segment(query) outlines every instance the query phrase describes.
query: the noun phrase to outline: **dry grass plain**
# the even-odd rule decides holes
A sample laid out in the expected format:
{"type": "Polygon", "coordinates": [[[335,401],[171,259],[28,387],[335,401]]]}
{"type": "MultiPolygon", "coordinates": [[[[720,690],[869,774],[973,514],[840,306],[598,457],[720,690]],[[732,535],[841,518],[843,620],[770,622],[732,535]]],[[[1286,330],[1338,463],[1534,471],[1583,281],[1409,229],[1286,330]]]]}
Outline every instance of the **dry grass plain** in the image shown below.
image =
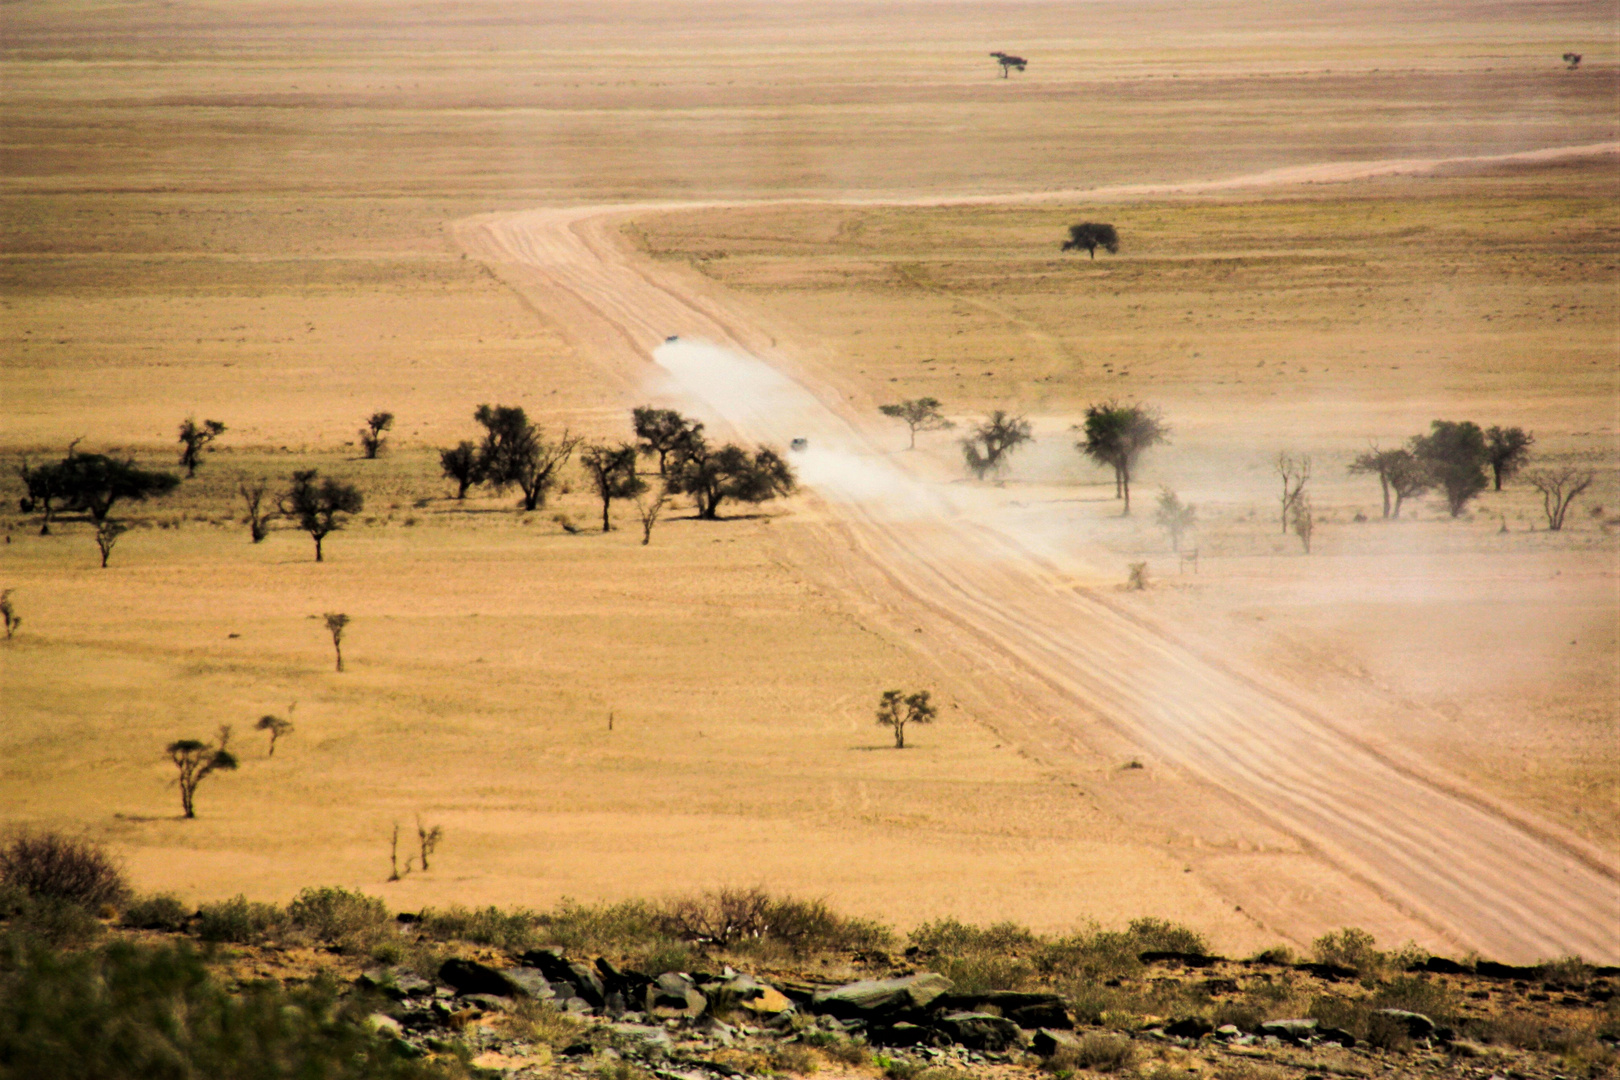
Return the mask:
{"type": "MultiPolygon", "coordinates": [[[[1332,883],[1249,906],[1256,875],[1222,872],[1225,856],[1310,863],[1282,837],[1182,819],[1207,804],[1174,775],[1120,769],[1124,748],[1097,747],[1056,768],[996,734],[1015,696],[932,663],[926,647],[832,586],[837,570],[804,562],[806,501],[717,526],[672,519],[645,549],[631,532],[572,535],[499,499],[447,502],[430,448],[469,436],[477,402],[521,402],[549,426],[620,436],[636,394],[452,242],[449,222],[488,210],[621,200],[898,199],[1196,180],[1319,161],[1488,154],[1615,139],[1613,57],[1604,5],[911,5],[8,5],[0,213],[6,456],[41,455],[79,436],[161,462],[178,419],[192,413],[231,425],[221,450],[179,494],[141,509],[105,572],[82,523],[44,540],[9,506],[0,564],[27,621],[4,655],[0,820],[81,828],[114,842],[144,888],[281,898],[314,881],[374,887],[400,906],[630,896],[757,880],[905,925],[932,915],[1018,919],[1044,929],[1155,913],[1194,922],[1231,950],[1357,921],[1390,938],[1424,934],[1395,910],[1361,907],[1332,883]],[[369,507],[316,567],[301,535],[252,546],[235,518],[235,478],[314,466],[361,482],[369,507]],[[253,719],[296,700],[298,730],[275,755],[203,786],[199,821],[179,822],[162,743],[253,719]],[[880,688],[928,683],[955,706],[904,755],[886,751],[868,713],[880,688]],[[419,812],[449,833],[435,871],[384,886],[388,829],[419,812]],[[353,460],[353,427],[375,407],[400,414],[394,449],[377,463],[353,460]],[[334,609],[354,616],[341,677],[315,616],[334,609]],[[1032,56],[1026,78],[995,79],[989,47],[1032,56]],[[1568,47],[1589,55],[1578,74],[1555,63],[1568,47]]],[[[1141,516],[1124,524],[1060,435],[1087,400],[1108,393],[1160,402],[1178,435],[1140,479],[1141,495],[1167,482],[1201,505],[1203,572],[1139,599],[1231,651],[1350,706],[1372,734],[1615,851],[1615,550],[1605,525],[1585,515],[1563,536],[1528,531],[1536,512],[1522,488],[1484,499],[1470,521],[1351,522],[1376,494],[1341,465],[1369,437],[1395,441],[1440,415],[1530,426],[1549,460],[1593,460],[1602,471],[1591,505],[1614,506],[1614,165],[1609,161],[1238,195],[1110,201],[1127,249],[1091,264],[1055,252],[1064,224],[1097,204],[985,207],[790,206],[638,215],[633,240],[706,287],[738,293],[863,403],[932,392],[960,414],[1009,403],[1038,415],[1043,439],[1004,491],[1075,529],[1074,563],[1100,582],[1142,556],[1167,580],[1174,567],[1141,516]],[[1316,454],[1325,526],[1310,560],[1273,534],[1266,459],[1282,447],[1316,454]]],[[[584,523],[591,505],[572,493],[560,505],[584,523]]],[[[927,446],[945,476],[952,448],[927,446]]]]}

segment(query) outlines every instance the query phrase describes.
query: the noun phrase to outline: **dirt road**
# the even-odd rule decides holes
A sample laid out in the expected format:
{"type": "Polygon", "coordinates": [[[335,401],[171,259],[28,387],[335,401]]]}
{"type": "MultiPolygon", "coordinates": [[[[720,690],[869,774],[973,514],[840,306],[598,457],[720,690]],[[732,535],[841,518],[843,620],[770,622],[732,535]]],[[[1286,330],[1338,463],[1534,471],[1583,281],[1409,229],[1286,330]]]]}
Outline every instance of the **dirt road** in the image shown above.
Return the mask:
{"type": "MultiPolygon", "coordinates": [[[[1520,962],[1569,953],[1604,962],[1620,962],[1620,879],[1610,855],[1511,808],[1500,807],[1358,739],[1348,725],[1258,672],[1243,671],[1172,629],[1157,626],[1105,595],[1067,584],[1040,553],[964,490],[922,483],[880,452],[838,391],[807,372],[721,293],[694,288],[679,275],[643,260],[622,241],[617,228],[626,217],[653,207],[612,206],[535,211],[459,222],[460,242],[546,311],[630,390],[657,373],[701,414],[748,437],[780,443],[808,436],[813,452],[802,459],[802,476],[857,549],[888,582],[950,626],[962,655],[995,655],[1001,678],[1034,680],[1085,715],[1099,715],[1143,751],[1211,783],[1461,949],[1520,962]]],[[[1088,198],[1343,180],[1482,162],[1466,159],[1329,165],[1178,188],[1138,186],[1088,194],[1088,198]]],[[[1515,156],[1539,161],[1564,154],[1616,153],[1609,144],[1515,156]]]]}

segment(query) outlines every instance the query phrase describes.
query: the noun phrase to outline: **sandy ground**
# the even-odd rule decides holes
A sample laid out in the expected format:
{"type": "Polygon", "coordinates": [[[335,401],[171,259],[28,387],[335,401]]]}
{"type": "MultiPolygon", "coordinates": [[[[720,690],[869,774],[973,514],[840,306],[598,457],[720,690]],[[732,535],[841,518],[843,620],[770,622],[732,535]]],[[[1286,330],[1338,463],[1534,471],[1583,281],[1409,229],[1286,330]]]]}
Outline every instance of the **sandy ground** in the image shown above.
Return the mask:
{"type": "MultiPolygon", "coordinates": [[[[1473,164],[1422,179],[1385,173],[1356,185],[1165,193],[1163,185],[1238,177],[1346,179],[1345,163],[1472,158],[1613,141],[1613,71],[1603,6],[1490,5],[1414,13],[1399,5],[1169,6],[825,6],[792,14],[740,5],[543,6],[280,5],[99,10],[92,31],[65,9],[7,9],[3,209],[5,449],[38,455],[80,435],[160,461],[179,416],[219,416],[233,429],[195,484],[146,509],[103,574],[81,524],[45,541],[13,515],[3,565],[28,621],[6,653],[0,811],[8,822],[70,824],[113,839],[145,887],[282,897],[316,879],[383,888],[402,905],[621,896],[759,879],[904,924],[935,914],[1019,919],[1047,929],[1152,912],[1195,922],[1234,951],[1343,924],[1516,958],[1565,949],[1614,954],[1614,549],[1599,519],[1550,537],[1523,488],[1486,499],[1472,522],[1353,523],[1375,501],[1339,469],[1366,438],[1401,439],[1443,411],[1532,426],[1549,461],[1613,458],[1613,166],[1473,164]],[[867,447],[900,445],[863,419],[888,396],[935,392],[961,417],[1006,401],[1033,412],[1044,439],[1002,490],[964,491],[943,436],[900,470],[989,531],[917,537],[847,516],[824,493],[721,528],[671,520],[644,550],[630,532],[576,537],[488,498],[462,509],[443,500],[430,447],[469,436],[479,400],[522,402],[547,423],[622,438],[625,410],[652,393],[650,348],[672,331],[729,340],[782,366],[867,447]],[[1174,484],[1204,509],[1202,572],[1190,583],[1140,516],[1126,524],[1060,436],[1083,403],[1101,392],[1152,397],[1178,429],[1140,485],[1174,484]],[[363,481],[369,510],[318,568],[292,534],[252,548],[232,520],[234,479],[313,465],[363,481]],[[298,701],[299,730],[278,752],[204,788],[202,820],[175,821],[159,746],[298,701]],[[1283,446],[1316,452],[1330,526],[1309,561],[1269,530],[1268,457],[1283,446]],[[491,260],[546,264],[545,236],[571,251],[566,288],[467,256],[449,223],[549,203],[576,232],[505,231],[491,260]],[[883,752],[869,702],[892,684],[933,685],[954,707],[904,755],[883,752]],[[923,580],[937,551],[1009,551],[1001,576],[956,582],[1024,636],[961,615],[923,580]],[[441,870],[382,886],[387,830],[420,812],[450,831],[441,870]],[[1091,265],[1055,255],[1064,223],[1101,205],[1128,225],[1126,252],[1091,265]],[[382,406],[401,415],[394,451],[380,463],[351,460],[357,418],[382,406]],[[1345,756],[1378,774],[1312,821],[1300,801],[1341,785],[1313,772],[1345,756]],[[315,614],[353,612],[351,672],[330,674],[315,614]],[[1425,799],[1447,842],[1390,832],[1389,800],[1425,799]],[[1148,648],[1170,657],[1163,685],[1111,684],[1148,648]],[[1142,597],[1110,591],[1137,557],[1167,585],[1142,597]],[[988,47],[1034,54],[1025,78],[995,79],[988,47]],[[695,202],[711,210],[598,215],[592,205],[695,202]],[[606,335],[579,296],[615,305],[633,340],[606,335]],[[985,193],[1048,196],[1050,203],[922,206],[985,193]],[[1492,900],[1457,914],[1455,880],[1469,874],[1492,900]],[[1210,700],[1238,726],[1185,725],[1210,700]],[[1579,74],[1554,62],[1567,47],[1589,55],[1579,74]],[[1197,752],[1166,730],[1218,738],[1197,752]],[[789,196],[819,205],[736,207],[789,196]]],[[[1607,463],[1592,505],[1620,498],[1607,463]]],[[[562,510],[588,522],[590,502],[573,493],[562,510]]]]}

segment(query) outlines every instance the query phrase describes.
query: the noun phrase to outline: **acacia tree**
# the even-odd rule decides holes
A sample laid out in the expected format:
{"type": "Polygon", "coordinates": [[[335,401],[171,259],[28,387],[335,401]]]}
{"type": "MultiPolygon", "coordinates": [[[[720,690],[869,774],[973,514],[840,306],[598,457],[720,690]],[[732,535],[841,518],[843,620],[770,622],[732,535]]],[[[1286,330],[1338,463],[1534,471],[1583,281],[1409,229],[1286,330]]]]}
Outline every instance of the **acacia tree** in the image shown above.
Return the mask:
{"type": "Polygon", "coordinates": [[[363,496],[355,486],[330,478],[318,480],[318,469],[294,471],[291,488],[278,500],[280,513],[296,521],[301,529],[310,534],[315,544],[316,562],[323,562],[323,541],[325,536],[344,527],[342,515],[354,515],[363,509],[363,496]]]}
{"type": "Polygon", "coordinates": [[[440,450],[441,471],[444,476],[457,482],[457,500],[464,500],[470,487],[484,480],[478,447],[471,441],[463,440],[454,448],[440,450]]]}
{"type": "Polygon", "coordinates": [[[1166,487],[1161,489],[1155,513],[1155,521],[1170,537],[1173,551],[1179,553],[1179,545],[1184,534],[1196,525],[1196,507],[1192,504],[1183,504],[1172,489],[1166,487]]]}
{"type": "Polygon", "coordinates": [[[1002,78],[1008,78],[1010,70],[1015,69],[1022,72],[1027,68],[1027,59],[1000,51],[996,51],[989,54],[996,59],[1000,66],[1002,78]]]}
{"type": "Polygon", "coordinates": [[[583,439],[565,430],[556,442],[546,442],[539,427],[531,423],[521,407],[491,406],[485,404],[478,407],[474,417],[487,431],[479,450],[479,466],[485,481],[499,490],[515,485],[519,487],[523,496],[521,504],[526,512],[544,506],[547,495],[558,481],[561,469],[583,439]]]}
{"type": "Polygon", "coordinates": [[[922,690],[906,695],[897,688],[882,692],[876,716],[878,725],[893,729],[896,749],[904,749],[904,729],[909,724],[925,724],[933,722],[937,715],[937,708],[932,704],[929,690],[922,690]]]}
{"type": "Polygon", "coordinates": [[[1539,469],[1526,474],[1526,480],[1542,495],[1549,531],[1561,531],[1570,503],[1593,483],[1595,476],[1594,472],[1573,467],[1566,467],[1559,469],[1539,469]]]}
{"type": "Polygon", "coordinates": [[[244,499],[247,511],[247,522],[250,527],[250,535],[253,543],[257,544],[266,538],[269,532],[269,522],[275,515],[275,510],[264,507],[263,503],[269,487],[269,481],[265,478],[259,478],[252,481],[245,480],[239,481],[239,491],[244,499]]]}
{"type": "Polygon", "coordinates": [[[331,635],[336,657],[336,671],[341,673],[344,669],[341,645],[345,629],[350,621],[350,617],[342,613],[325,613],[324,618],[325,625],[331,635]]]}
{"type": "Polygon", "coordinates": [[[1163,422],[1157,409],[1137,403],[1121,404],[1116,400],[1088,405],[1083,424],[1070,429],[1084,434],[1084,440],[1076,443],[1076,448],[1098,464],[1110,467],[1115,471],[1116,497],[1123,499],[1123,516],[1130,514],[1130,475],[1142,454],[1151,447],[1167,441],[1170,429],[1163,422]]]}
{"type": "Polygon", "coordinates": [[[194,792],[203,779],[216,771],[229,771],[238,769],[238,760],[227,749],[230,733],[228,725],[219,729],[219,746],[192,739],[184,739],[173,742],[166,748],[179,773],[177,781],[180,791],[185,818],[195,818],[194,805],[194,792]]]}
{"type": "Polygon", "coordinates": [[[266,714],[261,717],[255,726],[256,730],[269,732],[269,743],[266,757],[273,757],[276,743],[279,738],[292,732],[294,727],[291,721],[271,714],[266,714]]]}
{"type": "Polygon", "coordinates": [[[702,440],[702,423],[689,420],[674,410],[642,406],[632,410],[633,427],[641,453],[658,456],[660,477],[666,475],[671,454],[678,456],[702,440]]]}
{"type": "Polygon", "coordinates": [[[1485,469],[1489,456],[1484,433],[1472,422],[1453,422],[1434,420],[1429,435],[1415,436],[1411,441],[1412,453],[1427,468],[1434,483],[1445,495],[1451,516],[1458,517],[1469,501],[1488,486],[1485,469]]]}
{"type": "Polygon", "coordinates": [[[1033,440],[1032,427],[1029,421],[1021,415],[1012,415],[1003,410],[995,410],[985,420],[971,428],[968,436],[960,441],[967,469],[980,481],[990,475],[999,475],[1006,467],[1007,456],[1023,444],[1033,440]]]}
{"type": "Polygon", "coordinates": [[[718,507],[726,498],[756,504],[796,491],[796,477],[789,463],[770,447],[759,447],[752,454],[734,442],[714,449],[699,437],[672,461],[666,483],[668,492],[690,495],[696,502],[699,519],[718,520],[718,507]]]}
{"type": "Polygon", "coordinates": [[[218,436],[227,430],[223,423],[213,420],[205,420],[202,426],[198,426],[194,418],[188,417],[179,426],[179,442],[182,446],[179,463],[187,468],[187,478],[194,477],[196,469],[201,461],[201,455],[218,436]]]}
{"type": "Polygon", "coordinates": [[[54,504],[59,500],[66,502],[67,497],[66,472],[62,463],[47,463],[32,467],[25,462],[17,470],[27,493],[19,500],[19,507],[23,513],[42,512],[40,535],[50,535],[50,526],[58,509],[54,504]]]}
{"type": "Polygon", "coordinates": [[[667,496],[661,489],[652,500],[647,500],[640,495],[636,497],[637,516],[643,528],[642,546],[650,545],[650,536],[668,502],[667,496]]]}
{"type": "Polygon", "coordinates": [[[1119,247],[1118,233],[1113,224],[1086,222],[1070,226],[1070,239],[1063,243],[1061,251],[1086,250],[1091,259],[1095,259],[1095,251],[1100,245],[1110,254],[1117,254],[1119,247]]]}
{"type": "Polygon", "coordinates": [[[610,531],[610,504],[613,499],[633,498],[646,490],[647,486],[636,473],[636,464],[639,452],[634,445],[623,443],[616,447],[604,444],[589,446],[581,454],[581,461],[593,487],[602,501],[602,532],[610,531]]]}
{"type": "Polygon", "coordinates": [[[395,419],[394,413],[379,410],[370,415],[365,422],[365,426],[359,429],[359,436],[365,459],[375,459],[386,441],[384,433],[392,427],[395,419]]]}
{"type": "Polygon", "coordinates": [[[1294,456],[1285,451],[1279,453],[1273,463],[1274,470],[1281,479],[1280,507],[1281,533],[1285,536],[1289,530],[1294,508],[1304,496],[1304,489],[1310,478],[1312,462],[1309,455],[1294,456]]]}
{"type": "Polygon", "coordinates": [[[180,482],[179,477],[166,473],[141,469],[128,459],[120,461],[101,454],[81,454],[70,450],[69,456],[61,462],[59,480],[64,496],[66,509],[88,512],[95,523],[105,522],[113,506],[120,500],[137,502],[172,491],[180,482]]]}
{"type": "MultiPolygon", "coordinates": [[[[1392,493],[1394,488],[1393,477],[1403,470],[1404,463],[1411,460],[1410,452],[1405,450],[1382,450],[1374,443],[1367,451],[1358,455],[1347,468],[1351,474],[1368,474],[1377,475],[1380,481],[1382,497],[1382,515],[1386,520],[1392,516],[1392,493]]],[[[1398,503],[1395,503],[1395,514],[1398,518],[1398,503]]]]}
{"type": "Polygon", "coordinates": [[[101,558],[101,568],[106,568],[113,550],[119,537],[128,531],[128,526],[111,519],[107,519],[97,523],[95,538],[101,558]]]}
{"type": "Polygon", "coordinates": [[[1493,471],[1495,491],[1501,491],[1504,480],[1510,479],[1529,462],[1530,448],[1534,443],[1534,436],[1518,427],[1504,428],[1492,425],[1486,432],[1486,449],[1488,461],[1493,471]]]}
{"type": "Polygon", "coordinates": [[[908,425],[910,436],[909,449],[914,449],[917,431],[947,430],[954,427],[954,423],[941,414],[941,402],[931,397],[924,397],[918,399],[906,400],[896,404],[880,405],[879,410],[883,415],[900,420],[908,425]]]}

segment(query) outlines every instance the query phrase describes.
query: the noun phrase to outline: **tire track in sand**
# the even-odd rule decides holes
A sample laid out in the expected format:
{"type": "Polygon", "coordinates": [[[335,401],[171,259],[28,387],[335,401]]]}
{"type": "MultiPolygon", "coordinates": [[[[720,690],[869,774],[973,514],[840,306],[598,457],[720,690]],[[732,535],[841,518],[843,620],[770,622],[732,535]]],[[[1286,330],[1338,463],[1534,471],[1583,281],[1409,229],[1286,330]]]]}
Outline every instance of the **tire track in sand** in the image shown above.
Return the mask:
{"type": "MultiPolygon", "coordinates": [[[[668,333],[705,341],[777,363],[759,372],[742,366],[687,386],[746,436],[782,443],[799,434],[861,463],[859,490],[834,472],[813,483],[859,552],[887,581],[1029,678],[1106,721],[1144,750],[1222,789],[1404,912],[1464,948],[1520,962],[1573,952],[1595,961],[1620,961],[1620,878],[1607,854],[1396,762],[1259,679],[1091,593],[1064,586],[1015,536],[966,519],[941,492],[915,499],[915,485],[869,442],[835,391],[791,369],[769,338],[718,296],[697,292],[629,250],[616,230],[624,218],[640,212],[722,205],[709,202],[539,210],[457,222],[457,237],[469,252],[493,265],[630,383],[668,333]],[[901,514],[891,498],[873,497],[871,485],[911,501],[901,514]],[[755,380],[763,390],[752,398],[735,390],[755,380]]],[[[918,199],[913,204],[1005,203],[1060,198],[1108,199],[1426,173],[1446,167],[1617,153],[1620,143],[1485,158],[1329,164],[1212,182],[970,199],[918,199]]]]}

